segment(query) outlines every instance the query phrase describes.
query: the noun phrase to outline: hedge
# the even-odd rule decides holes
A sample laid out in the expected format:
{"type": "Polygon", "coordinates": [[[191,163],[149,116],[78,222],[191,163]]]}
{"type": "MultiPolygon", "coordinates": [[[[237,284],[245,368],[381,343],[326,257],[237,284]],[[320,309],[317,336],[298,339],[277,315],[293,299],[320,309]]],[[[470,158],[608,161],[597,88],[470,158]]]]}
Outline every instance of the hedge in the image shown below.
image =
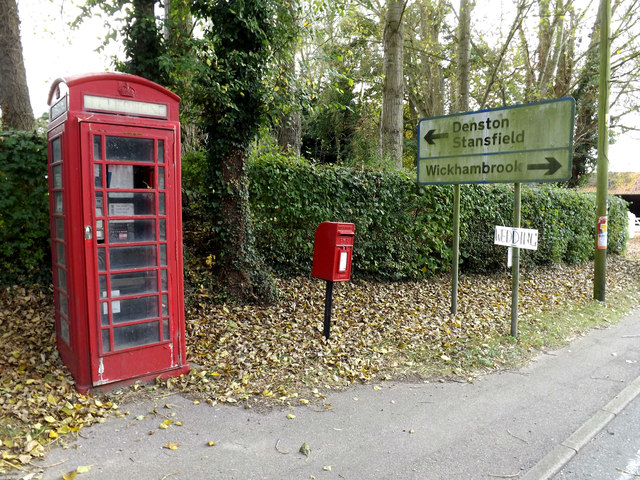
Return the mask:
{"type": "MultiPolygon", "coordinates": [[[[449,270],[451,261],[452,207],[453,190],[451,186],[417,186],[413,178],[400,174],[311,164],[303,159],[284,156],[268,149],[254,153],[249,169],[251,205],[259,251],[265,255],[267,263],[280,273],[308,274],[312,267],[314,230],[321,221],[354,222],[356,231],[352,270],[357,275],[371,275],[392,280],[422,277],[449,270]]],[[[539,229],[539,247],[537,251],[523,251],[521,258],[524,263],[539,265],[564,262],[579,263],[593,258],[595,237],[595,195],[549,185],[533,185],[522,188],[522,227],[539,229]]],[[[460,243],[461,267],[463,271],[487,273],[503,268],[506,262],[506,248],[493,244],[494,226],[499,225],[512,226],[513,190],[512,185],[463,185],[461,189],[461,222],[460,243]]],[[[627,231],[626,201],[610,195],[609,253],[622,253],[626,247],[627,231]]]]}
{"type": "Polygon", "coordinates": [[[0,284],[10,284],[18,282],[50,282],[50,246],[46,142],[43,136],[30,132],[0,131],[0,266],[0,284]]]}
{"type": "MultiPolygon", "coordinates": [[[[364,275],[393,280],[419,278],[450,270],[451,259],[453,187],[449,186],[418,186],[412,177],[396,172],[385,172],[312,164],[302,159],[280,154],[273,148],[256,148],[249,163],[250,196],[257,246],[269,266],[281,274],[310,274],[315,228],[323,221],[353,222],[356,227],[353,266],[354,275],[364,275]]],[[[50,280],[50,261],[46,143],[42,136],[26,132],[0,132],[0,284],[50,280]]],[[[523,251],[522,262],[539,265],[562,262],[577,263],[593,258],[595,239],[595,195],[556,186],[524,186],[522,193],[522,227],[539,229],[539,247],[537,251],[523,251]]],[[[513,190],[510,185],[463,185],[461,189],[461,267],[463,271],[492,272],[505,265],[506,249],[493,244],[494,225],[511,225],[513,190]]],[[[185,219],[203,225],[208,223],[202,202],[206,188],[201,185],[200,156],[185,156],[184,181],[185,219]]],[[[627,240],[627,203],[615,196],[609,196],[609,253],[623,253],[627,240]]]]}

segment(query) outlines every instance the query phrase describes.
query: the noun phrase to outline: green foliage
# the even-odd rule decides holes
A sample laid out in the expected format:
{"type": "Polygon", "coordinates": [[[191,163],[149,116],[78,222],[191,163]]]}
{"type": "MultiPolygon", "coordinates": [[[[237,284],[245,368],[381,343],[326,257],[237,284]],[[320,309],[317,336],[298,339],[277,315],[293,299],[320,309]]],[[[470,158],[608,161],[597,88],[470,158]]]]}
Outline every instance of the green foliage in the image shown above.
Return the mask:
{"type": "Polygon", "coordinates": [[[194,84],[197,100],[203,108],[202,126],[209,137],[207,143],[210,154],[222,159],[234,148],[246,149],[256,134],[259,126],[264,121],[269,97],[267,87],[263,81],[272,55],[271,44],[277,32],[274,20],[279,9],[278,2],[271,0],[232,0],[227,2],[215,0],[196,0],[192,8],[195,15],[207,21],[203,38],[199,46],[199,62],[195,73],[194,84]]]}
{"type": "MultiPolygon", "coordinates": [[[[451,267],[452,186],[434,186],[418,188],[413,180],[397,173],[314,165],[302,159],[281,154],[274,145],[262,145],[254,150],[249,167],[251,206],[256,230],[257,246],[269,265],[282,273],[310,273],[315,228],[323,221],[354,222],[356,230],[353,264],[354,273],[389,279],[415,278],[445,271],[451,267]]],[[[558,186],[524,186],[522,193],[522,227],[539,230],[539,249],[535,251],[521,250],[522,262],[532,265],[547,265],[555,263],[580,263],[592,258],[594,250],[595,196],[558,186]]],[[[512,225],[513,189],[511,185],[491,185],[463,185],[461,192],[461,265],[464,271],[486,273],[503,269],[506,263],[507,248],[493,244],[495,225],[512,225]]],[[[610,196],[609,253],[622,253],[626,244],[626,204],[620,198],[610,196]]]]}
{"type": "Polygon", "coordinates": [[[504,247],[496,247],[493,242],[495,225],[502,225],[506,226],[511,225],[513,193],[509,187],[501,184],[491,184],[487,185],[461,185],[460,248],[461,265],[465,270],[475,272],[483,272],[496,270],[505,264],[506,254],[504,247]]]}
{"type": "Polygon", "coordinates": [[[324,220],[355,223],[356,233],[353,262],[354,270],[364,274],[390,279],[411,278],[445,270],[448,257],[446,245],[450,204],[444,188],[433,188],[423,194],[412,180],[400,174],[313,165],[302,159],[281,154],[276,148],[268,146],[253,152],[249,168],[251,201],[258,247],[270,265],[280,272],[293,273],[308,273],[311,269],[315,228],[324,220]]]}
{"type": "Polygon", "coordinates": [[[8,285],[18,281],[27,282],[50,280],[50,261],[47,171],[46,143],[43,137],[31,132],[3,131],[0,134],[0,266],[0,284],[8,285]]]}
{"type": "Polygon", "coordinates": [[[258,248],[272,267],[281,272],[298,273],[310,271],[313,255],[313,244],[315,229],[323,220],[355,223],[356,233],[353,263],[354,269],[362,273],[389,279],[412,278],[446,269],[446,241],[447,220],[450,216],[450,204],[442,189],[434,189],[430,195],[423,195],[413,181],[400,174],[313,165],[302,159],[281,154],[274,146],[254,151],[249,168],[251,199],[258,248]]]}
{"type": "Polygon", "coordinates": [[[206,166],[204,179],[208,200],[211,225],[214,231],[211,237],[217,257],[216,271],[228,293],[240,300],[272,301],[275,297],[275,287],[255,248],[254,238],[250,215],[246,168],[247,151],[259,128],[268,118],[270,96],[266,81],[273,56],[273,48],[278,42],[279,22],[290,13],[283,3],[275,0],[196,0],[192,6],[192,13],[204,22],[203,38],[197,44],[198,63],[194,65],[194,101],[202,113],[200,122],[206,138],[206,166]]]}
{"type": "MultiPolygon", "coordinates": [[[[608,253],[620,254],[625,253],[628,239],[628,220],[627,213],[629,203],[617,196],[610,195],[608,198],[609,209],[608,207],[608,253]]],[[[595,238],[595,219],[592,226],[592,239],[595,238]]],[[[592,195],[592,203],[595,213],[595,195],[592,195]]]]}
{"type": "MultiPolygon", "coordinates": [[[[521,228],[537,229],[539,234],[539,245],[536,251],[521,250],[521,262],[533,265],[546,265],[565,262],[571,264],[581,263],[592,258],[595,246],[595,196],[570,189],[533,185],[522,188],[521,207],[521,228]]],[[[513,190],[511,186],[498,184],[483,186],[477,185],[461,186],[461,255],[465,271],[484,272],[496,270],[506,265],[506,248],[493,244],[494,225],[512,226],[513,190]]],[[[609,196],[609,253],[623,253],[626,243],[626,202],[616,196],[609,196]]]]}

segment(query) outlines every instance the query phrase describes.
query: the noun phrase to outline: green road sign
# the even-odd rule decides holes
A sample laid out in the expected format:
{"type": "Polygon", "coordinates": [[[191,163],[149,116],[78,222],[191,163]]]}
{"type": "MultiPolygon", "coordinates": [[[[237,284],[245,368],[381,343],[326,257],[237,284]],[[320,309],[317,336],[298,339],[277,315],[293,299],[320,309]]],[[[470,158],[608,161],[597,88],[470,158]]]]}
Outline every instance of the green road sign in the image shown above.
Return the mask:
{"type": "Polygon", "coordinates": [[[575,103],[573,98],[568,97],[550,101],[422,119],[418,126],[418,141],[417,176],[419,184],[488,183],[554,182],[571,178],[575,103]]]}

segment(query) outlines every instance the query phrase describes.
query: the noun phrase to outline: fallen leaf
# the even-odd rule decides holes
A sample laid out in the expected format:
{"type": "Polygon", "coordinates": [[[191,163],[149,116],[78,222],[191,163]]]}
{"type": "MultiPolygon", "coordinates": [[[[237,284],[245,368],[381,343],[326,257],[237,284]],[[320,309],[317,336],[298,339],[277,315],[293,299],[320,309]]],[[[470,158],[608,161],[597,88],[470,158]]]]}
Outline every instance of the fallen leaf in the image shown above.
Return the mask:
{"type": "Polygon", "coordinates": [[[303,443],[300,448],[299,451],[301,453],[305,455],[307,460],[308,460],[309,456],[310,456],[311,450],[310,446],[306,443],[303,443]]]}

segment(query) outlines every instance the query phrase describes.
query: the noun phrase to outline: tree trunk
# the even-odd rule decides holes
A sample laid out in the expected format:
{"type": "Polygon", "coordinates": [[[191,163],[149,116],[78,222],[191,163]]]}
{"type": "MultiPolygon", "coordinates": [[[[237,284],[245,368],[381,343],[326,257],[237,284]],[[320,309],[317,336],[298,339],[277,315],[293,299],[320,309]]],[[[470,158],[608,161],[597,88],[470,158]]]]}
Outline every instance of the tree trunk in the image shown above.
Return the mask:
{"type": "Polygon", "coordinates": [[[240,148],[234,148],[221,163],[221,172],[222,190],[220,199],[221,203],[221,215],[226,225],[221,244],[220,261],[218,265],[217,273],[220,285],[224,285],[227,295],[244,303],[272,303],[277,295],[273,283],[264,278],[252,278],[251,271],[256,276],[262,275],[266,277],[265,268],[255,252],[255,244],[252,232],[248,198],[248,176],[246,170],[246,152],[240,148]]]}
{"type": "Polygon", "coordinates": [[[433,60],[432,53],[441,57],[443,50],[441,43],[440,35],[444,22],[446,6],[443,1],[429,3],[425,2],[420,4],[420,33],[424,45],[421,52],[421,61],[423,76],[428,79],[425,95],[425,109],[428,116],[435,116],[444,114],[444,80],[442,63],[433,60]]]}
{"type": "Polygon", "coordinates": [[[277,134],[277,138],[278,144],[283,151],[292,153],[297,156],[300,156],[301,152],[302,136],[302,119],[300,111],[295,111],[290,113],[281,115],[280,119],[280,123],[277,134]]]}
{"type": "Polygon", "coordinates": [[[458,75],[459,95],[457,103],[457,109],[460,113],[468,111],[469,99],[470,58],[470,27],[471,11],[473,8],[473,3],[470,4],[469,0],[460,0],[459,37],[458,64],[458,75]]]}
{"type": "Polygon", "coordinates": [[[403,63],[403,36],[402,19],[406,1],[387,0],[387,8],[384,33],[384,56],[383,73],[384,77],[379,149],[382,160],[391,160],[397,169],[402,169],[403,133],[403,100],[404,94],[403,63]]]}
{"type": "Polygon", "coordinates": [[[17,5],[15,0],[0,0],[0,50],[2,54],[0,58],[0,108],[2,112],[2,129],[33,130],[35,124],[32,107],[31,107],[19,31],[19,19],[17,5]]]}
{"type": "MultiPolygon", "coordinates": [[[[276,56],[281,72],[276,83],[277,88],[284,92],[288,99],[288,105],[281,108],[277,130],[277,143],[283,152],[290,152],[297,156],[301,155],[302,139],[302,119],[301,108],[299,100],[298,75],[296,71],[296,49],[293,43],[290,48],[281,49],[276,56]]],[[[288,15],[292,20],[296,30],[300,29],[300,20],[297,13],[298,2],[288,2],[288,15]]],[[[287,18],[280,21],[286,22],[287,18]]]]}

